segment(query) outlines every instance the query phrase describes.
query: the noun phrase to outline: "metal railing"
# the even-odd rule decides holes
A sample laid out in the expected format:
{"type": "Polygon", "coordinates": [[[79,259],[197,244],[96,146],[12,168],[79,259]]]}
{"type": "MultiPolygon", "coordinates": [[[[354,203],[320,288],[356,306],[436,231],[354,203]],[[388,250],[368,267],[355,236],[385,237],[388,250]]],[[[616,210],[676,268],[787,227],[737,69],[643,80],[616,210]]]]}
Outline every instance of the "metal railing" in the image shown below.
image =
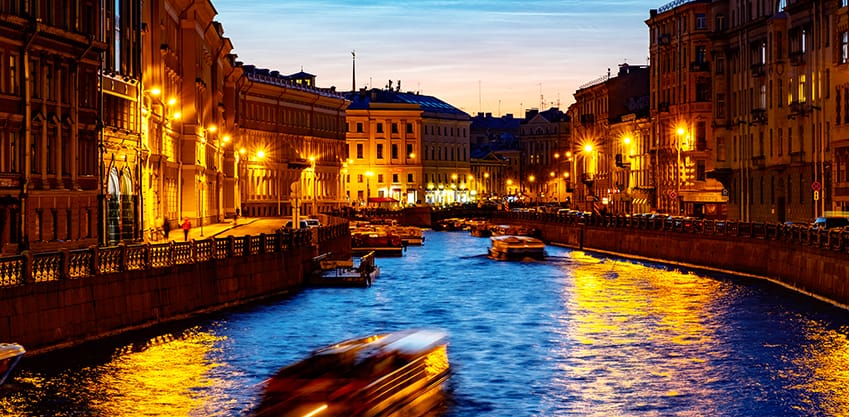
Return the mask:
{"type": "Polygon", "coordinates": [[[697,236],[725,237],[737,239],[751,239],[779,241],[791,244],[816,248],[827,251],[849,253],[849,228],[824,230],[808,226],[779,224],[762,222],[742,222],[730,220],[714,220],[679,218],[656,218],[602,215],[593,215],[583,216],[568,214],[499,211],[494,213],[493,217],[506,220],[533,221],[610,228],[621,228],[672,232],[697,236]]]}

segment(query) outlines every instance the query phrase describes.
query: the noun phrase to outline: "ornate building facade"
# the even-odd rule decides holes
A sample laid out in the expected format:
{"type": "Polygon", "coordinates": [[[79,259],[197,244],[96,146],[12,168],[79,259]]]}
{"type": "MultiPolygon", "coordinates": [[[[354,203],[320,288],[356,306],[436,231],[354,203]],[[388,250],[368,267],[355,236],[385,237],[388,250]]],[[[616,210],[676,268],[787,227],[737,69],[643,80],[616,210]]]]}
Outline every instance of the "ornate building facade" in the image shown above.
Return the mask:
{"type": "Polygon", "coordinates": [[[651,12],[647,22],[650,35],[651,89],[652,148],[657,190],[657,210],[671,214],[724,219],[726,213],[727,191],[723,193],[723,185],[706,174],[715,170],[714,148],[714,127],[718,125],[714,117],[713,92],[716,86],[716,96],[722,98],[727,92],[715,83],[716,75],[724,72],[725,61],[714,46],[715,38],[710,30],[711,0],[697,0],[671,3],[651,12]]]}
{"type": "Polygon", "coordinates": [[[349,162],[348,170],[350,174],[349,193],[352,202],[362,205],[370,204],[384,207],[417,204],[447,204],[472,201],[477,193],[476,179],[470,172],[470,119],[467,114],[434,97],[392,89],[391,85],[384,89],[363,90],[346,94],[351,103],[347,111],[349,162]]]}
{"type": "Polygon", "coordinates": [[[333,89],[315,88],[315,76],[303,72],[287,76],[277,72],[241,64],[238,69],[241,74],[237,83],[238,99],[237,123],[235,146],[238,177],[238,200],[236,204],[242,214],[249,216],[286,216],[298,214],[309,215],[336,210],[348,204],[342,167],[347,165],[348,156],[345,140],[345,110],[349,102],[333,89]]]}
{"type": "Polygon", "coordinates": [[[74,2],[0,2],[0,106],[0,244],[4,253],[14,253],[23,249],[44,250],[85,247],[97,243],[98,232],[99,158],[100,125],[102,104],[100,93],[101,55],[107,47],[100,23],[104,15],[98,1],[74,2]]]}
{"type": "Polygon", "coordinates": [[[524,192],[531,201],[539,203],[555,203],[572,201],[568,191],[571,187],[571,161],[567,153],[572,148],[571,137],[571,125],[570,120],[566,113],[555,107],[544,111],[529,110],[521,124],[519,136],[521,173],[518,179],[521,183],[524,192]]]}
{"type": "MultiPolygon", "coordinates": [[[[653,186],[646,176],[646,118],[648,114],[649,68],[645,66],[632,66],[623,63],[615,76],[610,73],[583,85],[574,95],[576,102],[567,110],[572,123],[572,148],[568,150],[572,168],[572,177],[575,181],[572,199],[573,206],[580,210],[622,214],[635,212],[634,198],[648,199],[653,186]]],[[[639,202],[637,208],[644,209],[647,202],[639,202]]]]}

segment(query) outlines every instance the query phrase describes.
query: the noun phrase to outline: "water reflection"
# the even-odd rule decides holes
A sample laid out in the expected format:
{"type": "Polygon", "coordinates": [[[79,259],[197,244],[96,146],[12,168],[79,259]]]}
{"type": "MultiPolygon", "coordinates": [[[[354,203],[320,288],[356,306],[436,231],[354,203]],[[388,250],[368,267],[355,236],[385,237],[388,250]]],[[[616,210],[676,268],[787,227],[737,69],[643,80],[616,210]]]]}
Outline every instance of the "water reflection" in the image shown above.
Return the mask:
{"type": "Polygon", "coordinates": [[[459,233],[428,233],[426,246],[410,248],[404,257],[379,259],[382,275],[370,289],[312,289],[278,301],[195,321],[189,330],[118,345],[127,347],[101,352],[59,355],[71,363],[25,358],[11,386],[0,389],[0,415],[23,416],[248,416],[261,395],[258,385],[284,365],[298,361],[315,348],[366,333],[417,327],[443,327],[450,335],[449,355],[454,372],[449,380],[451,402],[443,417],[512,416],[745,416],[849,416],[849,313],[760,281],[695,273],[552,247],[547,249],[548,259],[538,262],[496,262],[485,257],[489,242],[459,233]]]}
{"type": "Polygon", "coordinates": [[[27,390],[27,398],[15,395],[2,398],[0,409],[4,415],[41,415],[39,409],[65,403],[67,407],[57,408],[50,414],[57,416],[138,416],[142,415],[201,416],[228,415],[228,399],[221,388],[237,381],[214,378],[214,368],[227,365],[210,361],[210,354],[224,338],[195,327],[175,337],[168,334],[156,337],[140,345],[129,345],[116,349],[110,361],[103,364],[72,369],[53,377],[28,369],[16,377],[16,385],[27,390]],[[41,396],[37,400],[28,396],[33,394],[41,396]]]}

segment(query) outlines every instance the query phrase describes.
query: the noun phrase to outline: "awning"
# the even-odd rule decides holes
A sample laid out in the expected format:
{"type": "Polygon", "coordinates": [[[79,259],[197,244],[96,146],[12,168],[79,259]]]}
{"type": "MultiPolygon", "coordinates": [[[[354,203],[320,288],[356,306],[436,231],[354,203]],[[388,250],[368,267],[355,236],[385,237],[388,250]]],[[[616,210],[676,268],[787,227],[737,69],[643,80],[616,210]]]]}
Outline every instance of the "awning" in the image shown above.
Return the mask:
{"type": "Polygon", "coordinates": [[[367,199],[369,203],[395,203],[399,201],[395,199],[390,197],[371,197],[367,199]]]}

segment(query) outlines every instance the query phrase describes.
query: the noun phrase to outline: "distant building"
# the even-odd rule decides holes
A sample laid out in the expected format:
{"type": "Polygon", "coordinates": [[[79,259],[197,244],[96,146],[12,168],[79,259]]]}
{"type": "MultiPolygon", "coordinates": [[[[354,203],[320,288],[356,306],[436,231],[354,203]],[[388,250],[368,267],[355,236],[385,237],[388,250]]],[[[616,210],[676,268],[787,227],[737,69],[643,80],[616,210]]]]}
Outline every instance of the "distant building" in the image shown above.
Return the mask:
{"type": "Polygon", "coordinates": [[[392,89],[391,82],[387,88],[350,92],[345,95],[352,102],[347,109],[347,139],[349,158],[348,168],[351,179],[348,185],[351,200],[359,205],[394,207],[415,204],[447,204],[470,201],[476,192],[470,168],[470,120],[467,114],[435,97],[392,89]]]}
{"type": "Polygon", "coordinates": [[[508,189],[508,180],[511,184],[519,178],[520,150],[518,137],[522,120],[514,117],[511,113],[500,117],[493,117],[491,113],[479,113],[471,119],[471,154],[470,167],[473,177],[477,179],[478,198],[493,198],[516,194],[516,189],[508,189]]]}
{"type": "Polygon", "coordinates": [[[649,67],[621,64],[615,77],[609,73],[585,84],[575,92],[575,102],[568,111],[572,124],[572,144],[573,173],[571,177],[575,179],[572,202],[575,207],[588,211],[602,211],[621,214],[634,212],[633,198],[644,198],[646,185],[636,181],[628,170],[634,167],[627,162],[625,156],[642,155],[645,148],[644,119],[647,115],[649,88],[649,67]],[[625,148],[625,141],[642,140],[641,144],[634,143],[625,148]],[[639,193],[634,192],[635,187],[639,187],[639,193]]]}
{"type": "Polygon", "coordinates": [[[525,117],[520,126],[519,142],[521,151],[520,160],[520,172],[517,178],[524,193],[531,201],[539,203],[558,203],[572,200],[568,194],[571,170],[568,152],[571,148],[571,124],[569,116],[558,108],[554,107],[544,111],[532,110],[527,111],[525,117]]]}

